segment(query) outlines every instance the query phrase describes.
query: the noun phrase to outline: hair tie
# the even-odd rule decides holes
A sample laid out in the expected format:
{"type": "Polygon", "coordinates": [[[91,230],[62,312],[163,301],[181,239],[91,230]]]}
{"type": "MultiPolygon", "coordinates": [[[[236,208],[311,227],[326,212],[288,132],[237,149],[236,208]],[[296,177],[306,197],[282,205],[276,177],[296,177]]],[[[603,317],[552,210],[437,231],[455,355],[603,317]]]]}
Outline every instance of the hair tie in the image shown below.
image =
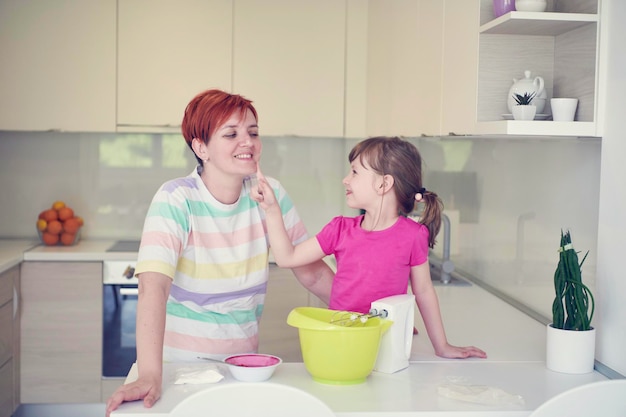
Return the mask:
{"type": "Polygon", "coordinates": [[[415,200],[417,201],[421,201],[426,191],[426,189],[422,187],[418,191],[415,195],[415,200]]]}

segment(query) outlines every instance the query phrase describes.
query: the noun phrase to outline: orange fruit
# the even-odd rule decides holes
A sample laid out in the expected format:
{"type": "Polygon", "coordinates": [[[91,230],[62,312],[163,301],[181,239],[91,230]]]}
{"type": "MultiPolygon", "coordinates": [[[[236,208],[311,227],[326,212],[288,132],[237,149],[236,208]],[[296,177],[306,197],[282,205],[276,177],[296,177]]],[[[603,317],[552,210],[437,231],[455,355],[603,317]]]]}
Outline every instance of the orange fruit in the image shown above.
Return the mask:
{"type": "Polygon", "coordinates": [[[54,220],[57,220],[58,218],[58,214],[56,210],[52,209],[47,209],[42,213],[43,219],[47,221],[48,223],[54,220]]]}
{"type": "Polygon", "coordinates": [[[55,210],[59,210],[65,207],[67,207],[66,206],[65,202],[61,201],[55,201],[52,205],[52,207],[51,208],[55,210]]]}
{"type": "Polygon", "coordinates": [[[61,222],[57,220],[53,220],[48,223],[47,227],[46,232],[57,235],[61,233],[63,230],[63,226],[61,222]]]}
{"type": "Polygon", "coordinates": [[[43,232],[42,237],[42,241],[47,245],[55,245],[58,243],[59,239],[59,235],[57,234],[52,234],[47,232],[43,232]]]}
{"type": "Polygon", "coordinates": [[[80,228],[81,226],[77,218],[70,218],[63,223],[63,228],[64,232],[71,234],[75,234],[80,228]]]}
{"type": "Polygon", "coordinates": [[[47,225],[47,221],[41,218],[37,220],[37,229],[42,232],[46,230],[47,225]]]}
{"type": "Polygon", "coordinates": [[[70,208],[65,206],[59,209],[58,210],[58,216],[59,220],[64,221],[73,217],[74,217],[74,210],[70,208]]]}
{"type": "Polygon", "coordinates": [[[44,219],[45,214],[47,210],[43,210],[43,211],[39,213],[38,218],[39,219],[44,219]]]}
{"type": "Polygon", "coordinates": [[[60,237],[60,240],[63,245],[68,245],[68,246],[73,244],[76,237],[76,235],[75,234],[67,233],[62,233],[60,237]]]}
{"type": "Polygon", "coordinates": [[[84,223],[84,222],[83,218],[79,216],[75,216],[75,218],[78,222],[81,227],[84,223]]]}

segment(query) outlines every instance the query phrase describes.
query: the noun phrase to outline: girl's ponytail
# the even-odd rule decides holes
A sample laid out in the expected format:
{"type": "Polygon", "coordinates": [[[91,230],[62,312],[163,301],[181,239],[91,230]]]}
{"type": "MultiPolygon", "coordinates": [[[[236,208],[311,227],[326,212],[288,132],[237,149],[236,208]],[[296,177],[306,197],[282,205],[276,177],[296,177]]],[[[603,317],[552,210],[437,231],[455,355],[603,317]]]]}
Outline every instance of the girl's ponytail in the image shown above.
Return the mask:
{"type": "Polygon", "coordinates": [[[424,209],[421,216],[420,222],[428,228],[429,232],[429,246],[432,250],[436,242],[436,239],[441,227],[443,207],[443,203],[437,194],[423,188],[418,191],[415,197],[418,203],[421,202],[424,204],[424,209]]]}

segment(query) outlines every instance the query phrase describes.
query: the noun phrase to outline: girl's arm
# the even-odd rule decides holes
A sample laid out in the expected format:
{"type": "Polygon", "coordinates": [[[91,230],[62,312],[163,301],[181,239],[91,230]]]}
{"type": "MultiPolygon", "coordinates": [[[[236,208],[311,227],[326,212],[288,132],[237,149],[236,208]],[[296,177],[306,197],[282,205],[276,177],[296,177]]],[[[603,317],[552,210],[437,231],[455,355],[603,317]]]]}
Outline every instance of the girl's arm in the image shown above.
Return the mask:
{"type": "Polygon", "coordinates": [[[420,265],[411,268],[411,286],[419,310],[425,325],[427,332],[437,356],[449,358],[464,358],[473,357],[486,358],[486,353],[480,349],[473,346],[461,347],[450,345],[447,340],[442,319],[437,295],[431,280],[429,265],[428,261],[420,265]]]}
{"type": "Polygon", "coordinates": [[[260,172],[257,172],[258,186],[258,190],[251,193],[252,197],[266,213],[266,222],[269,236],[270,244],[275,261],[281,267],[286,267],[291,268],[303,266],[322,259],[325,255],[315,237],[310,238],[296,246],[292,244],[291,240],[286,231],[280,206],[276,199],[273,190],[265,178],[260,172]]]}

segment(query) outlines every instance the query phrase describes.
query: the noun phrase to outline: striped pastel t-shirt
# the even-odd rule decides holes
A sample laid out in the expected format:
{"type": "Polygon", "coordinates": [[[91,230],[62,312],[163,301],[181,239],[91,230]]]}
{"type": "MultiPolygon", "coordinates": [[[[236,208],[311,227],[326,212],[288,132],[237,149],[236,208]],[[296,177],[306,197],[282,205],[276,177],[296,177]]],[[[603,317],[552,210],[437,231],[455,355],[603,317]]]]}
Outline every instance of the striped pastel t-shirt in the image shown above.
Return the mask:
{"type": "MultiPolygon", "coordinates": [[[[161,273],[173,279],[167,305],[163,361],[194,361],[199,356],[222,358],[231,354],[258,351],[258,323],[263,310],[268,278],[268,240],[266,232],[264,212],[250,196],[250,179],[245,179],[239,199],[233,204],[221,204],[209,192],[195,169],[189,176],[169,181],[162,185],[153,198],[146,217],[136,268],[136,275],[149,271],[161,273]]],[[[307,238],[305,228],[284,188],[274,178],[268,178],[280,204],[286,228],[294,245],[307,238]]]]}

